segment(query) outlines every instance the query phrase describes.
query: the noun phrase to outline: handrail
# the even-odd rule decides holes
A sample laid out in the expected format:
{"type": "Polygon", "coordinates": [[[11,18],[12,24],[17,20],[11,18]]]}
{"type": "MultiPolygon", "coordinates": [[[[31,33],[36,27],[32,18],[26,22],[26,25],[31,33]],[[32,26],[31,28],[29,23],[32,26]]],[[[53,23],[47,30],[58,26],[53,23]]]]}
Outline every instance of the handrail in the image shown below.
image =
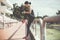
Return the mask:
{"type": "Polygon", "coordinates": [[[22,26],[23,22],[17,29],[8,39],[8,40],[12,40],[11,39],[15,34],[22,26]]]}
{"type": "MultiPolygon", "coordinates": [[[[42,30],[41,30],[41,22],[40,22],[40,18],[36,20],[33,21],[33,23],[32,23],[33,25],[32,26],[34,27],[33,30],[35,30],[35,32],[33,34],[35,38],[35,40],[38,40],[38,39],[36,38],[37,34],[36,33],[37,32],[37,25],[36,24],[38,24],[39,25],[39,36],[42,36],[41,34],[42,34],[42,30]],[[34,27],[34,25],[36,26],[34,27]],[[38,23],[39,22],[39,23],[38,23]],[[34,28],[35,28],[35,29],[34,28]]],[[[41,39],[41,37],[39,37],[39,40],[41,39]]],[[[32,29],[31,30],[32,31],[32,29]]]]}
{"type": "Polygon", "coordinates": [[[50,16],[52,17],[47,17],[43,18],[43,20],[42,27],[43,27],[44,39],[41,40],[46,40],[46,37],[45,39],[46,36],[45,37],[46,34],[45,30],[46,28],[46,24],[47,22],[51,23],[52,22],[53,23],[60,22],[60,16],[50,16]]]}

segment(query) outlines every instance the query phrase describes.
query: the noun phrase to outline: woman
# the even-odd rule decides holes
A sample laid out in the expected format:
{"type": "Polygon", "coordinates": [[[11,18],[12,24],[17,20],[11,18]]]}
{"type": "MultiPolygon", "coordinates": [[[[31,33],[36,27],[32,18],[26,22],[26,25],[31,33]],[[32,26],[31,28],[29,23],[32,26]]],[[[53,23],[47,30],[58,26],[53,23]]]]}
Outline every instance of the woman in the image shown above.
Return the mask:
{"type": "Polygon", "coordinates": [[[27,29],[27,35],[22,39],[27,39],[27,38],[30,34],[31,40],[35,40],[33,36],[33,35],[30,30],[30,26],[33,20],[34,20],[34,16],[32,16],[32,10],[30,4],[31,6],[31,3],[27,1],[24,3],[24,13],[23,11],[25,18],[23,18],[28,20],[27,29]]]}

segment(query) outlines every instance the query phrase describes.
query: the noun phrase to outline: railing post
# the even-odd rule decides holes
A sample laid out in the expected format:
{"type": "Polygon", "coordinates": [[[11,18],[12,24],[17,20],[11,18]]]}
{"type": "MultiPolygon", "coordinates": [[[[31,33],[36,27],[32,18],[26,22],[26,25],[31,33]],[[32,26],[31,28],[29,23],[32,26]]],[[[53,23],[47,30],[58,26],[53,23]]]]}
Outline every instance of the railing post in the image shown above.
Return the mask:
{"type": "Polygon", "coordinates": [[[46,24],[45,26],[46,23],[42,20],[43,21],[40,20],[41,25],[40,30],[40,38],[41,36],[40,40],[45,40],[45,28],[46,24]]]}

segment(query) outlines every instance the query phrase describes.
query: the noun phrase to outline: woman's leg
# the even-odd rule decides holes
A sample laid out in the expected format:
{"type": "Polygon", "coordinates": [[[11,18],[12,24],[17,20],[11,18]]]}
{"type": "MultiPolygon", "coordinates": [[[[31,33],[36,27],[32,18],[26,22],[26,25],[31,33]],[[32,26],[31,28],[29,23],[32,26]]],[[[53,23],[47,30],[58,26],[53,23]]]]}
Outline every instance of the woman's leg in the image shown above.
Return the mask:
{"type": "Polygon", "coordinates": [[[27,36],[31,35],[30,36],[31,40],[35,40],[35,39],[30,29],[31,26],[30,26],[34,19],[34,17],[30,15],[29,16],[27,27],[27,36]]]}

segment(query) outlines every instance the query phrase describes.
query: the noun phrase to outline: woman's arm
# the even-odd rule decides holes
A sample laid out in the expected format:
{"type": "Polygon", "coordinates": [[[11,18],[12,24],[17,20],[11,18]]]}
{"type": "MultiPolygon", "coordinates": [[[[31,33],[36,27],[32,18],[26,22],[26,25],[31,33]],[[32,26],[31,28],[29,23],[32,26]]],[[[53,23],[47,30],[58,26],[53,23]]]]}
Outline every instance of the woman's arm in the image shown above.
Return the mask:
{"type": "Polygon", "coordinates": [[[31,14],[31,9],[30,6],[28,11],[25,11],[22,13],[27,14],[31,14]]]}
{"type": "Polygon", "coordinates": [[[24,11],[24,14],[31,14],[31,10],[27,11],[24,11]]]}

